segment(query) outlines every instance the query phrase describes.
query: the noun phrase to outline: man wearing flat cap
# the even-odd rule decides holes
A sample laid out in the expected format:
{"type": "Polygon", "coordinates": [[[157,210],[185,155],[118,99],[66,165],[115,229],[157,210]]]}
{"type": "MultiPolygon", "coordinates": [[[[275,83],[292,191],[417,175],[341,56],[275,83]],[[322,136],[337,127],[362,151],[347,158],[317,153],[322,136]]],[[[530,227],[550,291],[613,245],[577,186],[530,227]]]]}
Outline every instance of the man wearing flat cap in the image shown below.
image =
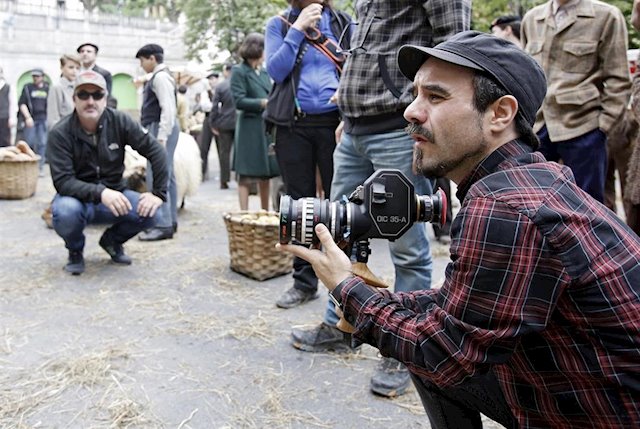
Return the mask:
{"type": "MultiPolygon", "coordinates": [[[[164,52],[162,47],[156,44],[147,44],[139,49],[136,56],[143,70],[152,76],[144,83],[143,96],[143,103],[141,109],[141,123],[153,135],[164,148],[167,155],[168,181],[168,191],[167,200],[158,212],[156,225],[142,233],[138,238],[142,241],[154,241],[172,239],[174,234],[177,230],[177,190],[173,167],[174,153],[178,142],[179,130],[177,119],[177,90],[175,82],[168,68],[164,62],[164,52]]],[[[147,185],[154,181],[151,164],[147,169],[147,185]]]]}
{"type": "Polygon", "coordinates": [[[106,82],[109,95],[110,97],[112,93],[112,76],[109,71],[97,65],[96,62],[97,56],[99,49],[96,44],[87,42],[80,45],[77,49],[77,51],[81,59],[81,71],[88,70],[92,70],[102,75],[106,82]]]}
{"type": "Polygon", "coordinates": [[[413,82],[415,99],[405,110],[409,133],[414,140],[415,166],[425,176],[447,177],[457,183],[461,207],[452,225],[451,263],[447,266],[442,288],[398,294],[371,287],[352,274],[349,258],[335,245],[325,225],[315,227],[324,251],[289,245],[280,247],[309,261],[343,315],[339,327],[351,332],[356,343],[368,343],[407,365],[433,428],[482,428],[480,412],[508,428],[526,427],[627,428],[640,426],[640,239],[610,211],[577,186],[568,167],[547,161],[535,150],[539,142],[531,127],[547,90],[543,70],[529,55],[508,41],[473,31],[460,33],[433,48],[404,45],[398,53],[399,70],[413,82]]]}
{"type": "Polygon", "coordinates": [[[47,137],[47,101],[49,90],[49,85],[45,80],[44,71],[40,68],[34,68],[31,73],[33,82],[25,84],[22,90],[18,101],[20,120],[25,122],[23,130],[25,139],[31,148],[40,156],[39,167],[41,175],[44,167],[47,137]]]}
{"type": "Polygon", "coordinates": [[[73,101],[75,107],[73,113],[60,120],[49,133],[48,150],[52,180],[57,193],[52,202],[53,228],[64,241],[69,254],[64,270],[76,276],[85,271],[83,252],[85,245],[84,229],[88,224],[99,223],[112,224],[105,231],[98,242],[116,264],[127,265],[132,263],[131,258],[125,254],[123,244],[142,230],[154,226],[154,214],[166,199],[167,169],[166,156],[163,149],[152,135],[133,120],[129,115],[107,107],[107,86],[102,74],[90,70],[79,73],[74,85],[73,101]],[[155,179],[153,188],[148,192],[140,194],[128,188],[122,178],[126,144],[130,146],[151,162],[155,179]]]}
{"type": "Polygon", "coordinates": [[[491,33],[497,37],[507,40],[521,47],[520,37],[521,21],[521,17],[516,15],[504,15],[496,18],[491,22],[490,29],[491,33]]]}

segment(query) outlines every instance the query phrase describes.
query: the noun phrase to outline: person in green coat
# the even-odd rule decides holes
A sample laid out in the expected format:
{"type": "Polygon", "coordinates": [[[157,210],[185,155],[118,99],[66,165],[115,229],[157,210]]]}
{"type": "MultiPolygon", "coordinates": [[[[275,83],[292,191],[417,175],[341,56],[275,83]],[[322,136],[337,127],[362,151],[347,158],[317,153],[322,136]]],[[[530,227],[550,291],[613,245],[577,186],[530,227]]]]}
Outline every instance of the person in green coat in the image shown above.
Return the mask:
{"type": "Polygon", "coordinates": [[[237,120],[234,144],[234,153],[233,166],[238,176],[238,191],[241,210],[248,210],[249,187],[252,181],[258,181],[258,188],[262,209],[268,210],[269,200],[269,178],[279,175],[270,165],[268,151],[269,144],[266,133],[262,113],[267,104],[267,100],[272,84],[269,76],[262,66],[264,55],[264,38],[262,34],[256,33],[251,33],[242,42],[239,53],[244,62],[233,67],[230,84],[232,94],[237,110],[237,120]]]}

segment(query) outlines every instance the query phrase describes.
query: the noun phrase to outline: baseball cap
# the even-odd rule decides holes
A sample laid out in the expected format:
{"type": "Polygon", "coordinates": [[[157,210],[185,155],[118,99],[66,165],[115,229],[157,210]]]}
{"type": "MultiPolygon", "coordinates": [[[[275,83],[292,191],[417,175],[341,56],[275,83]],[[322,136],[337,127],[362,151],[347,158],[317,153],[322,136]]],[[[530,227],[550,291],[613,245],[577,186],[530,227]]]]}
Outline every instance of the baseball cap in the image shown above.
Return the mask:
{"type": "Polygon", "coordinates": [[[81,48],[85,46],[90,46],[94,48],[96,52],[96,54],[99,50],[98,46],[96,44],[88,42],[78,45],[77,52],[80,53],[81,48]]]}
{"type": "Polygon", "coordinates": [[[44,76],[44,73],[42,69],[40,68],[35,68],[31,71],[31,75],[34,76],[44,76]]]}
{"type": "Polygon", "coordinates": [[[145,57],[146,58],[150,57],[151,55],[160,54],[164,54],[163,48],[159,45],[155,44],[147,44],[140,48],[136,54],[135,58],[145,57]]]}
{"type": "Polygon", "coordinates": [[[518,101],[519,111],[532,126],[535,122],[536,114],[544,99],[547,87],[544,72],[537,62],[523,50],[511,42],[498,38],[492,35],[475,31],[466,31],[457,34],[432,48],[423,47],[412,45],[405,45],[400,48],[397,58],[400,71],[409,79],[413,81],[418,70],[428,58],[433,57],[450,63],[484,72],[490,76],[518,101]]]}
{"type": "Polygon", "coordinates": [[[107,92],[107,86],[104,77],[100,74],[92,70],[87,70],[80,73],[76,78],[74,85],[74,92],[80,85],[93,85],[98,87],[107,92]]]}

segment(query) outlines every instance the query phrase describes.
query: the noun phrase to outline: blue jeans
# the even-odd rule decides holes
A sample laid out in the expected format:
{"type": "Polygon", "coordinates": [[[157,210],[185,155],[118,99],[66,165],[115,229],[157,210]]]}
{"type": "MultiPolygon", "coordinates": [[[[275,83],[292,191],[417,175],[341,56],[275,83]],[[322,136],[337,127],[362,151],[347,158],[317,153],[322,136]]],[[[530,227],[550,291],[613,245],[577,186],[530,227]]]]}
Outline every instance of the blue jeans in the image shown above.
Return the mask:
{"type": "Polygon", "coordinates": [[[115,216],[103,203],[86,203],[72,197],[56,194],[52,203],[52,217],[54,229],[59,236],[64,240],[66,248],[71,251],[83,251],[85,244],[85,236],[83,231],[88,224],[113,224],[108,230],[113,240],[119,243],[124,243],[141,231],[154,226],[154,218],[148,217],[142,217],[137,214],[137,208],[140,194],[131,190],[126,190],[122,192],[132,205],[132,209],[124,216],[115,216]]]}
{"type": "Polygon", "coordinates": [[[46,160],[47,129],[46,120],[42,121],[34,121],[34,126],[29,128],[30,127],[24,127],[24,136],[31,149],[40,155],[39,166],[41,171],[46,160]]]}
{"type": "MultiPolygon", "coordinates": [[[[432,193],[432,183],[423,177],[412,173],[413,148],[414,142],[404,130],[395,130],[387,133],[358,136],[343,133],[341,141],[334,151],[334,172],[331,187],[331,200],[338,200],[344,195],[348,196],[357,186],[363,183],[371,174],[380,169],[399,169],[414,183],[416,193],[422,195],[432,193]]],[[[401,237],[394,242],[389,242],[391,259],[395,267],[395,291],[410,291],[430,288],[432,264],[429,242],[426,235],[426,226],[422,223],[416,223],[401,237]]],[[[333,326],[339,321],[333,303],[329,299],[324,322],[333,326]]]]}
{"type": "MultiPolygon", "coordinates": [[[[173,165],[174,155],[178,140],[179,134],[179,128],[176,122],[171,133],[168,137],[165,148],[167,157],[167,167],[169,180],[168,185],[167,199],[158,210],[156,213],[156,226],[160,228],[172,228],[175,223],[177,226],[177,188],[173,165]]],[[[146,179],[147,189],[153,190],[153,175],[151,163],[147,162],[146,179]]],[[[150,133],[157,138],[159,123],[156,122],[151,124],[147,127],[150,133]]]]}
{"type": "Polygon", "coordinates": [[[541,143],[539,150],[547,160],[556,162],[562,159],[563,163],[571,169],[578,186],[599,202],[604,203],[604,191],[608,160],[607,143],[607,135],[599,129],[593,130],[578,137],[564,141],[552,142],[549,137],[546,125],[537,133],[541,143]]]}

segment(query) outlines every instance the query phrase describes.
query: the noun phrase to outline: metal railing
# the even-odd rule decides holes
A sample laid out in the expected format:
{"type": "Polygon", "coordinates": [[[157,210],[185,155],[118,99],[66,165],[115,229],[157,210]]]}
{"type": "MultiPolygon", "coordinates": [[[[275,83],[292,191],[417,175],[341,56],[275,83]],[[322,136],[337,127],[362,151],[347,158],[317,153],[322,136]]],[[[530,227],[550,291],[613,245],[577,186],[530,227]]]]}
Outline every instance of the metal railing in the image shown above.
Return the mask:
{"type": "MultiPolygon", "coordinates": [[[[11,15],[25,15],[50,17],[58,19],[86,21],[109,25],[118,25],[131,28],[150,29],[155,28],[168,30],[175,28],[178,24],[167,22],[159,19],[135,17],[117,14],[109,14],[96,11],[88,13],[79,2],[76,6],[69,5],[59,6],[53,5],[51,1],[37,0],[0,0],[0,13],[5,13],[11,15]]],[[[11,22],[6,20],[5,24],[11,22]]]]}

